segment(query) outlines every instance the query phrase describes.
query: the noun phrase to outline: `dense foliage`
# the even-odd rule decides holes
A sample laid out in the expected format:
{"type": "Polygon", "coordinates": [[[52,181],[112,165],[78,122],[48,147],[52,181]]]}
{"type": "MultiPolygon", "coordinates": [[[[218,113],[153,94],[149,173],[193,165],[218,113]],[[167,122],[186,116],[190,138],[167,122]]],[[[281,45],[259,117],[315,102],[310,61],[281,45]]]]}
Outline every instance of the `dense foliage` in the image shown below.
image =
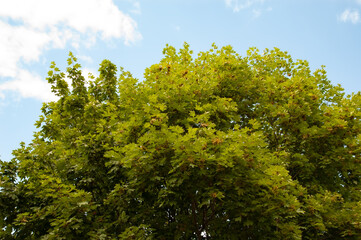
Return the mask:
{"type": "Polygon", "coordinates": [[[47,79],[59,100],[44,104],[32,143],[14,151],[14,160],[1,163],[0,216],[0,239],[361,239],[361,233],[361,110],[361,97],[359,93],[345,96],[341,87],[331,85],[323,68],[312,73],[306,61],[293,61],[288,54],[277,49],[264,51],[261,55],[257,49],[251,48],[245,57],[240,56],[230,47],[218,48],[214,45],[209,51],[199,53],[196,59],[186,43],[178,52],[171,46],[165,47],[163,60],[145,70],[144,81],[139,81],[121,68],[119,78],[116,66],[106,59],[101,63],[98,77],[86,82],[76,58],[70,53],[66,73],[61,72],[53,63],[47,79]],[[66,78],[71,79],[71,87],[67,83],[66,78]]]}

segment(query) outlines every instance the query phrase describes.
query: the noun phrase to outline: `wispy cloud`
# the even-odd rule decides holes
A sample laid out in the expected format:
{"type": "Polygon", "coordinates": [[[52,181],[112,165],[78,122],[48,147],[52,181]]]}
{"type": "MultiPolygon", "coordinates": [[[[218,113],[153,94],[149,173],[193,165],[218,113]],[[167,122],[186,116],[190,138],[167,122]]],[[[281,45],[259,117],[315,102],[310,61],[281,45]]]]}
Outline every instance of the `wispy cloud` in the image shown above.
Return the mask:
{"type": "Polygon", "coordinates": [[[77,55],[77,59],[78,58],[83,61],[85,62],[92,63],[93,61],[93,60],[90,56],[82,55],[77,55]]]}
{"type": "MultiPolygon", "coordinates": [[[[26,70],[26,65],[32,62],[37,62],[44,53],[45,50],[63,48],[68,44],[75,48],[79,48],[80,45],[90,47],[98,40],[122,39],[127,46],[143,38],[137,29],[137,23],[128,15],[119,10],[112,0],[52,0],[54,1],[42,0],[33,1],[25,0],[11,0],[2,5],[0,9],[0,95],[4,96],[3,91],[16,91],[23,97],[28,97],[37,98],[43,100],[52,100],[51,93],[49,93],[50,88],[46,87],[46,81],[40,80],[39,76],[26,70]]],[[[140,11],[140,5],[133,1],[136,11],[140,11]]]]}
{"type": "Polygon", "coordinates": [[[133,9],[131,11],[132,13],[137,14],[141,14],[141,10],[140,3],[137,1],[132,1],[133,9]]]}
{"type": "Polygon", "coordinates": [[[266,9],[259,9],[261,8],[257,9],[253,9],[252,12],[254,18],[257,18],[261,16],[264,12],[269,12],[273,10],[271,9],[273,8],[269,7],[266,9]]]}
{"type": "Polygon", "coordinates": [[[121,0],[121,3],[124,4],[130,13],[137,14],[137,15],[141,14],[141,6],[139,1],[137,0],[121,0]]]}
{"type": "Polygon", "coordinates": [[[258,18],[262,13],[262,10],[260,9],[253,9],[252,11],[254,18],[258,18]]]}
{"type": "Polygon", "coordinates": [[[262,3],[266,0],[225,0],[226,6],[232,8],[234,12],[238,12],[242,10],[250,7],[258,3],[262,3]]]}
{"type": "Polygon", "coordinates": [[[338,20],[342,22],[350,22],[354,24],[359,23],[360,21],[360,15],[358,11],[359,10],[354,10],[346,9],[345,11],[341,13],[338,17],[338,20]]]}

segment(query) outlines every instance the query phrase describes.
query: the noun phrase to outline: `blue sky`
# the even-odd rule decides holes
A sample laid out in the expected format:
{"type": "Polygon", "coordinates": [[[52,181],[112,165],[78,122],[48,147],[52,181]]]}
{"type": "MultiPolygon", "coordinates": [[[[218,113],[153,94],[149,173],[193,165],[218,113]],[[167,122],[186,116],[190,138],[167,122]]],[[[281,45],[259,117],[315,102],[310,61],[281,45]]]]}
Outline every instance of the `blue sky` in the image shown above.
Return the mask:
{"type": "Polygon", "coordinates": [[[29,143],[35,130],[34,124],[41,112],[42,101],[55,100],[45,79],[51,62],[55,61],[64,71],[69,50],[78,57],[85,73],[91,72],[95,75],[101,60],[107,59],[131,72],[141,80],[145,68],[158,62],[162,56],[162,50],[167,43],[179,48],[187,41],[195,52],[208,50],[213,42],[219,46],[232,45],[237,52],[244,56],[248,47],[256,47],[260,49],[277,47],[290,53],[294,59],[307,59],[314,70],[325,64],[329,79],[333,83],[342,85],[347,93],[361,91],[361,0],[151,0],[0,0],[0,159],[10,161],[12,150],[16,149],[21,141],[29,143]]]}

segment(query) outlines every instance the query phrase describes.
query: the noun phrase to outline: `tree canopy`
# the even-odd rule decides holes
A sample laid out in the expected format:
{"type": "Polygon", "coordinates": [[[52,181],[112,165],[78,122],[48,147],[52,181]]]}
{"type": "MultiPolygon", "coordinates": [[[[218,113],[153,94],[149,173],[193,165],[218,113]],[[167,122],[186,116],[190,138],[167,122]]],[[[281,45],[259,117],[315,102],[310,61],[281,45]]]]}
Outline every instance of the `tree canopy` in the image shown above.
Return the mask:
{"type": "Polygon", "coordinates": [[[66,72],[62,72],[53,62],[47,78],[59,100],[43,104],[42,114],[36,124],[38,130],[29,146],[24,144],[13,152],[14,158],[8,162],[0,162],[0,239],[361,239],[361,93],[345,95],[342,88],[331,84],[323,67],[312,72],[307,61],[300,60],[294,61],[289,54],[278,49],[259,51],[255,48],[249,49],[246,56],[240,56],[229,46],[218,48],[214,44],[209,51],[194,54],[185,43],[180,51],[167,45],[163,52],[163,59],[145,70],[143,82],[134,78],[130,73],[106,60],[100,64],[99,75],[87,81],[76,58],[70,52],[66,72]]]}

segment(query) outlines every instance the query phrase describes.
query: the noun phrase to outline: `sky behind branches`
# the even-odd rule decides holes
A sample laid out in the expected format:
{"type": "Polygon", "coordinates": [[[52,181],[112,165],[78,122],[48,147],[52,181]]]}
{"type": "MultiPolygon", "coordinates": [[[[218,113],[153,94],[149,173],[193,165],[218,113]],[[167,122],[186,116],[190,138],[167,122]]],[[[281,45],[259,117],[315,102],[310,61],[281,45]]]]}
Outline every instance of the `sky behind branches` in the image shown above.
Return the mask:
{"type": "Polygon", "coordinates": [[[65,70],[68,52],[72,51],[77,56],[85,74],[91,73],[95,75],[101,61],[107,59],[133,73],[135,77],[142,80],[145,68],[158,62],[162,56],[162,50],[167,43],[179,49],[186,41],[195,52],[208,50],[214,42],[217,46],[232,45],[237,52],[244,56],[249,47],[256,47],[260,49],[277,47],[290,53],[293,58],[308,60],[313,71],[325,64],[329,79],[334,84],[341,84],[347,93],[361,91],[361,0],[151,0],[0,0],[0,160],[10,160],[12,150],[18,148],[21,141],[29,143],[35,130],[34,124],[41,112],[42,101],[56,100],[45,79],[51,62],[55,61],[61,69],[65,70]]]}

